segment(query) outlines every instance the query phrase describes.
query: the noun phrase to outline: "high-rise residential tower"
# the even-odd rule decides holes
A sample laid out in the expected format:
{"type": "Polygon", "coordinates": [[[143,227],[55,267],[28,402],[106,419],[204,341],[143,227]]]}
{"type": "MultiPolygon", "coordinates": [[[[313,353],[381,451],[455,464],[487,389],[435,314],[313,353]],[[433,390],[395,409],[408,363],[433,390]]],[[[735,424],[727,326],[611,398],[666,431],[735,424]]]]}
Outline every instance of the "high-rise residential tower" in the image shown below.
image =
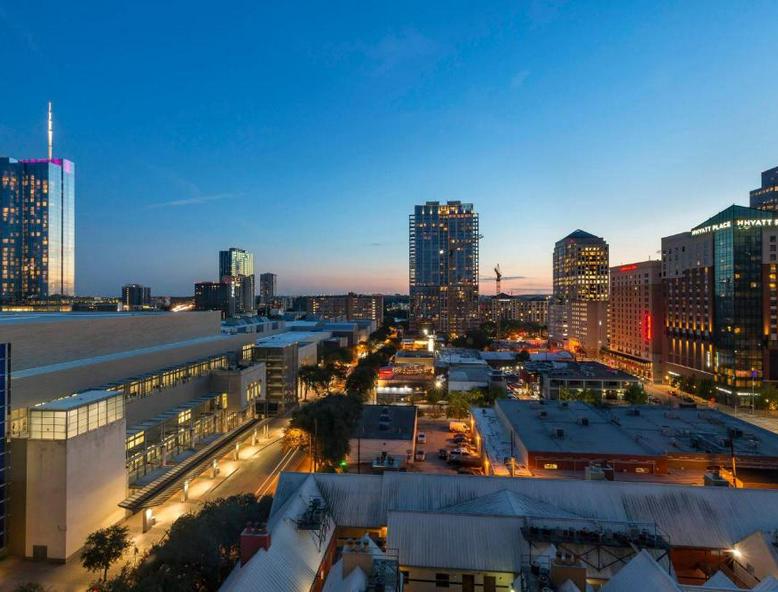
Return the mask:
{"type": "Polygon", "coordinates": [[[410,295],[410,327],[412,331],[427,328],[446,333],[459,334],[478,325],[479,319],[478,307],[479,247],[479,218],[472,204],[450,201],[445,204],[433,202],[415,206],[414,212],[410,217],[409,273],[410,295]]]}
{"type": "Polygon", "coordinates": [[[51,133],[49,135],[49,158],[21,160],[0,156],[0,304],[34,303],[44,301],[56,296],[73,296],[75,292],[75,166],[73,162],[60,158],[52,158],[51,133]]]}
{"type": "Polygon", "coordinates": [[[609,280],[609,250],[607,242],[602,238],[579,229],[559,241],[555,245],[553,257],[553,293],[549,309],[549,338],[589,357],[598,357],[601,349],[607,345],[607,331],[609,280]]]}
{"type": "Polygon", "coordinates": [[[760,179],[762,180],[761,187],[750,192],[750,204],[751,208],[763,210],[778,211],[778,166],[763,172],[760,179]]]}
{"type": "Polygon", "coordinates": [[[260,276],[260,302],[264,305],[269,305],[276,296],[277,282],[277,275],[273,273],[262,273],[260,276]]]}
{"type": "Polygon", "coordinates": [[[126,310],[133,310],[140,309],[151,306],[151,298],[150,287],[137,284],[127,284],[122,287],[121,298],[122,307],[126,310]]]}
{"type": "Polygon", "coordinates": [[[234,247],[219,253],[219,277],[220,281],[228,283],[236,303],[235,310],[239,313],[245,313],[255,310],[255,282],[253,254],[245,250],[234,247]]]}

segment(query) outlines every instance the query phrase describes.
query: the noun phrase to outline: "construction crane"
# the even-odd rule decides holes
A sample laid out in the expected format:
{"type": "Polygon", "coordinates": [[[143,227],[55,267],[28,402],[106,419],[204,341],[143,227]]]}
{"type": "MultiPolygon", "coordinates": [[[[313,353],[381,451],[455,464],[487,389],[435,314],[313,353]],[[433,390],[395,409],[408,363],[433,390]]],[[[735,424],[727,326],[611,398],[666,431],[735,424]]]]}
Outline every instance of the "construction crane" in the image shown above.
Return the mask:
{"type": "Polygon", "coordinates": [[[495,275],[492,279],[492,277],[485,277],[479,278],[483,280],[496,279],[496,291],[495,293],[498,297],[501,293],[501,284],[502,280],[511,280],[524,279],[524,276],[504,276],[501,271],[500,265],[499,263],[493,268],[495,275]]]}

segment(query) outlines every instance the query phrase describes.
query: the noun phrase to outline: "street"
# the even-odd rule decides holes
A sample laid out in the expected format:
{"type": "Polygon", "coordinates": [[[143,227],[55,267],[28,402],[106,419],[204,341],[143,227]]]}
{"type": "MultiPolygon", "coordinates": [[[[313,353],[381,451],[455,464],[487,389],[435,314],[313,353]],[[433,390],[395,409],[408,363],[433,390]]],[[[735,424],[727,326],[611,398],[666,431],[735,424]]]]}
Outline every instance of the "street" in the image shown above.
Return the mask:
{"type": "MultiPolygon", "coordinates": [[[[220,473],[214,480],[208,471],[190,482],[188,501],[183,501],[183,491],[179,491],[163,504],[153,509],[157,524],[146,533],[142,533],[142,511],[122,521],[130,530],[133,545],[125,557],[113,566],[117,570],[128,561],[132,561],[162,538],[167,530],[178,517],[188,512],[195,512],[206,501],[241,493],[273,494],[280,471],[293,471],[302,469],[306,459],[303,454],[297,451],[283,452],[281,443],[283,431],[289,421],[288,417],[270,420],[268,438],[261,438],[256,445],[251,445],[251,434],[242,441],[238,460],[234,460],[232,451],[219,459],[220,473]]],[[[82,568],[78,554],[64,564],[39,563],[14,557],[8,557],[0,562],[0,592],[8,592],[21,583],[34,581],[45,585],[48,592],[83,592],[96,577],[82,568]]]]}

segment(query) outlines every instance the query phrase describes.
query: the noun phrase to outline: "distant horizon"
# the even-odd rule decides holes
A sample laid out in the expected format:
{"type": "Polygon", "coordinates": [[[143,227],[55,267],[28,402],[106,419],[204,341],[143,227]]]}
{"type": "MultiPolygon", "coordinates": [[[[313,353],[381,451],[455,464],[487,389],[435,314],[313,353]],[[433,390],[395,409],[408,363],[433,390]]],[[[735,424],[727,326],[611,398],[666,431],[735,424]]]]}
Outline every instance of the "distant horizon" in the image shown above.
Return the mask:
{"type": "MultiPolygon", "coordinates": [[[[217,12],[197,10],[181,0],[160,4],[140,1],[119,9],[94,0],[71,4],[4,4],[0,12],[0,39],[6,87],[24,90],[1,97],[0,154],[23,159],[47,154],[47,105],[53,102],[54,154],[76,162],[76,294],[117,294],[123,284],[136,281],[161,294],[190,294],[195,282],[218,279],[218,251],[235,245],[255,253],[256,276],[269,267],[277,272],[279,293],[402,293],[408,291],[408,217],[416,203],[455,200],[472,203],[480,216],[482,277],[499,263],[505,276],[524,276],[504,286],[528,293],[550,292],[553,243],[579,227],[609,242],[612,267],[658,257],[661,237],[685,231],[733,203],[745,205],[762,172],[778,164],[778,111],[774,104],[778,82],[768,75],[778,50],[777,37],[752,33],[778,18],[778,3],[762,0],[741,4],[710,0],[702,12],[692,3],[629,2],[602,5],[543,1],[476,6],[407,3],[325,6],[226,4],[217,12]]],[[[486,280],[480,293],[494,293],[486,280]]]]}

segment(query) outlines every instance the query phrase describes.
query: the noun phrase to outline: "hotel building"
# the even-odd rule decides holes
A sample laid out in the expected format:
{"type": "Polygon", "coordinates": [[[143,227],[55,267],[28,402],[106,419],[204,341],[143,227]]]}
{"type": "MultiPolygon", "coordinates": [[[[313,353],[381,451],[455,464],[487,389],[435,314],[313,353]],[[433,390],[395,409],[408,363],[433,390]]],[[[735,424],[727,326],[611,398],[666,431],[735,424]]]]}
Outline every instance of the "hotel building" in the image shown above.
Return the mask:
{"type": "Polygon", "coordinates": [[[609,345],[603,354],[605,358],[610,364],[647,380],[658,382],[662,381],[661,357],[664,338],[664,299],[660,260],[654,260],[613,267],[610,270],[609,329],[609,345]]]}
{"type": "Polygon", "coordinates": [[[597,358],[601,349],[607,345],[608,325],[608,315],[609,247],[605,240],[582,230],[577,230],[556,243],[553,256],[553,293],[549,306],[549,339],[563,345],[568,349],[591,358],[597,358]]]}
{"type": "Polygon", "coordinates": [[[409,220],[409,237],[410,330],[416,331],[426,328],[449,334],[461,334],[479,324],[478,300],[479,286],[479,219],[472,204],[450,201],[445,204],[430,202],[416,206],[409,220]]]}
{"type": "Polygon", "coordinates": [[[773,212],[732,205],[689,231],[662,239],[662,268],[666,297],[666,344],[665,361],[667,377],[689,375],[712,380],[729,396],[748,393],[763,380],[778,380],[778,216],[773,212]]]}
{"type": "Polygon", "coordinates": [[[276,295],[277,285],[277,275],[273,273],[262,273],[260,276],[259,288],[260,292],[260,303],[263,305],[268,305],[272,302],[276,295]]]}

